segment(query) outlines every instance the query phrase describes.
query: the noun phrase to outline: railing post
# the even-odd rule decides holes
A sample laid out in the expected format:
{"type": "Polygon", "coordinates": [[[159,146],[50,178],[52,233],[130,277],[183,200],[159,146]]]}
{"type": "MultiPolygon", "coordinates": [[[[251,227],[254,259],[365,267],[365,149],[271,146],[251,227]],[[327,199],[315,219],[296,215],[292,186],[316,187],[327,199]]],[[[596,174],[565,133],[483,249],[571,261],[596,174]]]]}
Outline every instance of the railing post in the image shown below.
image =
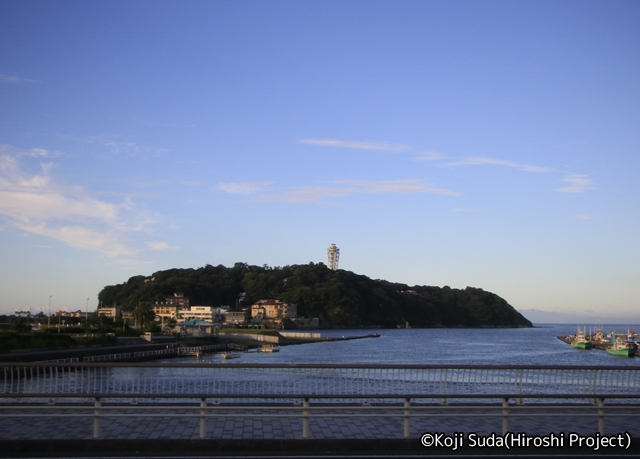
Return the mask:
{"type": "Polygon", "coordinates": [[[409,438],[410,436],[410,398],[405,398],[404,401],[404,438],[409,438]]]}
{"type": "Polygon", "coordinates": [[[304,397],[303,402],[303,410],[302,431],[302,435],[303,439],[307,439],[308,437],[309,423],[309,399],[304,397]]]}
{"type": "Polygon", "coordinates": [[[199,435],[200,439],[204,439],[206,436],[206,420],[207,422],[206,413],[206,404],[207,406],[206,398],[202,397],[200,401],[200,430],[199,435]]]}
{"type": "Polygon", "coordinates": [[[100,438],[100,415],[101,401],[99,397],[95,397],[94,404],[94,419],[93,434],[93,438],[96,439],[100,438]]]}
{"type": "Polygon", "coordinates": [[[604,408],[604,399],[602,398],[598,398],[597,400],[598,412],[598,432],[602,435],[604,435],[604,422],[605,418],[604,413],[605,415],[604,408]]]}
{"type": "Polygon", "coordinates": [[[504,436],[508,432],[509,426],[508,413],[509,399],[507,398],[503,398],[502,403],[502,435],[504,436]]]}

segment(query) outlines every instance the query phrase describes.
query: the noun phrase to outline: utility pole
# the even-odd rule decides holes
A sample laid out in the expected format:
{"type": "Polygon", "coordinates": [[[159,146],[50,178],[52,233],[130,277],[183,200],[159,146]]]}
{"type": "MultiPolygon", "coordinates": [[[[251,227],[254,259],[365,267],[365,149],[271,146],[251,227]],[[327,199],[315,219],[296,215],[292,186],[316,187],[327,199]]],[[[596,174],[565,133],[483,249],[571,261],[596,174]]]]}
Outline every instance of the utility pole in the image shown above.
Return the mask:
{"type": "Polygon", "coordinates": [[[52,295],[50,295],[49,298],[48,319],[48,328],[50,328],[51,318],[51,301],[52,295]]]}

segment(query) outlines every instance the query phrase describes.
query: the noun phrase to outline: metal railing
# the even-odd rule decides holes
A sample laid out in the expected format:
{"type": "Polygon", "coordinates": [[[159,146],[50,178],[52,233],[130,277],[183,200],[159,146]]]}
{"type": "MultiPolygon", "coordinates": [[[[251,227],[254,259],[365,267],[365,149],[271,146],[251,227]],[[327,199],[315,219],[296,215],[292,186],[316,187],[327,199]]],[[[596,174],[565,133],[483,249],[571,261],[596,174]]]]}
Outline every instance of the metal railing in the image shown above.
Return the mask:
{"type": "Polygon", "coordinates": [[[100,438],[100,419],[112,417],[195,417],[200,419],[200,437],[204,438],[207,419],[230,417],[299,418],[302,424],[302,438],[309,438],[309,420],[316,418],[367,417],[403,419],[403,435],[408,438],[412,419],[418,417],[501,417],[503,434],[509,430],[509,419],[515,417],[568,416],[597,418],[599,433],[604,434],[605,417],[640,416],[640,368],[628,367],[488,366],[348,365],[270,365],[193,363],[185,364],[84,363],[68,364],[6,364],[0,367],[0,417],[92,417],[94,422],[93,437],[100,438]]]}

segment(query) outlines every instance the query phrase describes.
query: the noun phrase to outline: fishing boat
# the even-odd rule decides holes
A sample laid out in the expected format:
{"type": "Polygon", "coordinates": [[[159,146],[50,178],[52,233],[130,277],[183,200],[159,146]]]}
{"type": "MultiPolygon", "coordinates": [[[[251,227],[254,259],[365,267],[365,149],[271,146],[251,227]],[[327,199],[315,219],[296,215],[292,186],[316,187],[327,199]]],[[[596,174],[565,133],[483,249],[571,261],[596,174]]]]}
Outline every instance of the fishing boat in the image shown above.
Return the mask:
{"type": "Polygon", "coordinates": [[[634,341],[634,337],[633,330],[629,329],[626,340],[623,335],[617,337],[615,333],[611,333],[611,347],[607,349],[607,352],[612,355],[618,355],[624,357],[632,357],[636,355],[636,350],[638,350],[638,344],[634,341]]]}
{"type": "Polygon", "coordinates": [[[633,344],[626,340],[621,336],[616,337],[614,332],[612,335],[612,343],[610,348],[607,348],[607,352],[612,355],[628,357],[633,357],[635,354],[635,350],[633,344]]]}
{"type": "Polygon", "coordinates": [[[279,352],[280,350],[278,345],[268,344],[264,344],[257,348],[258,352],[268,353],[279,352]]]}
{"type": "Polygon", "coordinates": [[[571,343],[571,347],[572,346],[578,349],[592,349],[592,343],[590,339],[586,335],[584,331],[578,325],[577,335],[571,343]]]}

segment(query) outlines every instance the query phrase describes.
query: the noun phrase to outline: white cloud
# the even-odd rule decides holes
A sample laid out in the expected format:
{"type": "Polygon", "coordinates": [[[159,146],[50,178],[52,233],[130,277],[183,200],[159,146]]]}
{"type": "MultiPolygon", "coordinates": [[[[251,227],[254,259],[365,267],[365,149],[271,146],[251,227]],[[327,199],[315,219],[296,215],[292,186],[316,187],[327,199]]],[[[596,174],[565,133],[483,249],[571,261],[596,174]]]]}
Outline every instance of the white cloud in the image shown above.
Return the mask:
{"type": "Polygon", "coordinates": [[[394,144],[386,142],[376,141],[346,141],[334,139],[303,139],[298,142],[319,146],[324,146],[355,149],[373,150],[397,152],[409,149],[409,145],[398,144],[394,144]]]}
{"type": "Polygon", "coordinates": [[[262,191],[266,187],[270,186],[274,182],[265,181],[261,182],[240,182],[222,183],[218,183],[217,188],[227,193],[234,194],[248,195],[262,191]]]}
{"type": "Polygon", "coordinates": [[[560,188],[555,189],[555,191],[569,193],[582,193],[591,187],[593,182],[589,179],[588,180],[588,175],[570,174],[561,179],[570,185],[560,188]]]}
{"type": "Polygon", "coordinates": [[[580,214],[576,215],[576,219],[587,220],[591,219],[591,216],[586,214],[580,214]]]}
{"type": "Polygon", "coordinates": [[[4,152],[13,150],[5,148],[0,154],[0,213],[10,225],[32,234],[36,234],[57,240],[78,248],[96,251],[111,257],[130,256],[135,252],[125,244],[127,233],[144,230],[155,220],[144,212],[137,209],[129,199],[117,204],[99,200],[87,193],[80,187],[67,188],[56,185],[49,173],[52,163],[40,164],[40,171],[36,173],[26,171],[20,158],[28,156],[49,156],[44,150],[36,149],[27,151],[34,154],[25,154],[18,152],[12,155],[4,152]],[[123,214],[129,213],[135,214],[135,218],[125,218],[123,214]]]}
{"type": "Polygon", "coordinates": [[[468,157],[461,161],[444,164],[444,167],[477,165],[493,165],[514,168],[524,171],[531,172],[552,172],[553,169],[545,167],[526,165],[519,164],[511,161],[484,157],[468,157]]]}
{"type": "Polygon", "coordinates": [[[301,188],[280,194],[261,195],[259,199],[268,201],[294,203],[299,204],[317,204],[326,198],[335,198],[355,194],[394,194],[425,193],[447,195],[455,196],[460,194],[453,191],[445,189],[432,187],[423,180],[419,179],[408,179],[404,180],[376,181],[361,181],[349,180],[332,182],[336,186],[325,186],[301,188]]]}

